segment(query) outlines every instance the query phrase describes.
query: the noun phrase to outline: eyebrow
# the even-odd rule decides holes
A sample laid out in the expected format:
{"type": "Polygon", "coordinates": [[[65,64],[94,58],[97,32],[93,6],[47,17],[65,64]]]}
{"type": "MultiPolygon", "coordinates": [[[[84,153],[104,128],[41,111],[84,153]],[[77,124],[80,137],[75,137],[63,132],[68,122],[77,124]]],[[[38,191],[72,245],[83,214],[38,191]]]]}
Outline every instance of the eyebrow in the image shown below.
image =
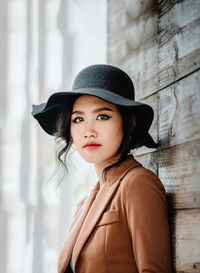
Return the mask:
{"type": "MultiPolygon", "coordinates": [[[[109,108],[103,107],[105,108],[98,108],[93,110],[92,113],[96,113],[104,111],[108,111],[112,112],[113,110],[109,108]]],[[[84,112],[80,111],[74,111],[73,110],[72,115],[75,114],[84,114],[84,112]]]]}

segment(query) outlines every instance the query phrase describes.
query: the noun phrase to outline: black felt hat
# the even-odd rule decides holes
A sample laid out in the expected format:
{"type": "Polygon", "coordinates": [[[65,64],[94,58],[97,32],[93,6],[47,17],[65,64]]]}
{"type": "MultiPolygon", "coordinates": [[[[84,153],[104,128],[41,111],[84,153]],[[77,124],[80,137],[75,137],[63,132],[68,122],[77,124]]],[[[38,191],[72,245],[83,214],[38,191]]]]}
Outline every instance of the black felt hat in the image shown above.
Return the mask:
{"type": "Polygon", "coordinates": [[[157,145],[149,134],[148,131],[151,125],[153,118],[153,110],[149,105],[136,101],[135,100],[135,95],[133,83],[129,76],[122,70],[113,66],[105,64],[99,64],[95,65],[89,66],[79,72],[74,81],[71,91],[58,92],[51,95],[46,103],[43,103],[39,105],[33,105],[32,115],[36,118],[41,126],[47,134],[54,135],[56,132],[57,117],[60,112],[61,107],[65,105],[67,107],[71,106],[71,105],[78,96],[83,95],[92,95],[104,100],[115,105],[124,107],[135,113],[137,120],[137,138],[140,138],[140,146],[145,146],[152,148],[156,147],[157,145]]]}

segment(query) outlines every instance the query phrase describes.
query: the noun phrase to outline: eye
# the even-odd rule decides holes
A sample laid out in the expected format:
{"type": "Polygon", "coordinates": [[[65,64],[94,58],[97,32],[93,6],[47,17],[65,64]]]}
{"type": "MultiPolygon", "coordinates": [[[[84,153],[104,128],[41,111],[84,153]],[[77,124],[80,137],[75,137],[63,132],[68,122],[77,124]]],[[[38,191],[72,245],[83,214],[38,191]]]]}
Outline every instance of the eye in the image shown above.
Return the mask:
{"type": "Polygon", "coordinates": [[[104,114],[100,114],[99,116],[98,114],[97,120],[108,120],[110,117],[108,115],[104,114]]]}
{"type": "Polygon", "coordinates": [[[83,121],[83,118],[81,117],[77,117],[73,119],[72,122],[75,123],[79,123],[83,121]]]}

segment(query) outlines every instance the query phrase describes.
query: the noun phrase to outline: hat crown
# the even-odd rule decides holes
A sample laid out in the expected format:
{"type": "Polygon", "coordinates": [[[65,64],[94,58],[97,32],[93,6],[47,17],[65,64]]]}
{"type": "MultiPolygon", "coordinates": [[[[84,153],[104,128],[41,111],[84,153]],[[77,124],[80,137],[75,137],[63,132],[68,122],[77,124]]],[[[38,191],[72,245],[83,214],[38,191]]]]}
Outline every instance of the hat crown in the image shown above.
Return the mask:
{"type": "Polygon", "coordinates": [[[72,88],[72,90],[77,91],[81,89],[90,89],[94,88],[94,90],[103,89],[112,92],[128,99],[134,100],[135,99],[134,90],[134,86],[132,81],[130,77],[125,72],[118,68],[110,65],[99,64],[97,65],[93,65],[85,68],[79,72],[74,81],[72,88]]]}

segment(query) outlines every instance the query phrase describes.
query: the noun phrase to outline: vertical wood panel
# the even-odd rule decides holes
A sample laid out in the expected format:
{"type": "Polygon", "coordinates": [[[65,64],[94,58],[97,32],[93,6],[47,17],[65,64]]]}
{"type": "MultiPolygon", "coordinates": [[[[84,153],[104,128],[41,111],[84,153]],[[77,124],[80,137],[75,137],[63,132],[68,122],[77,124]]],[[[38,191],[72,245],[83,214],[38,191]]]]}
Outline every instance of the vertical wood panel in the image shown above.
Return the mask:
{"type": "Polygon", "coordinates": [[[200,71],[200,0],[170,0],[148,1],[150,6],[143,5],[144,11],[140,6],[142,2],[138,0],[133,1],[124,0],[124,8],[121,0],[119,5],[112,0],[108,0],[108,50],[108,62],[118,65],[127,71],[132,78],[136,88],[136,99],[149,103],[155,110],[155,119],[150,131],[154,138],[159,138],[161,146],[157,149],[148,149],[143,147],[133,152],[136,158],[146,167],[158,174],[166,189],[172,216],[172,225],[174,272],[185,273],[195,273],[200,272],[200,187],[199,179],[200,171],[200,71]],[[117,14],[118,21],[115,20],[115,15],[111,10],[116,10],[121,9],[117,14]],[[146,21],[149,26],[142,27],[146,21]],[[119,23],[123,21],[123,27],[119,23]]]}
{"type": "Polygon", "coordinates": [[[157,67],[158,45],[158,37],[154,36],[153,38],[147,41],[138,48],[131,51],[127,58],[122,61],[120,65],[124,70],[128,72],[132,79],[136,90],[135,94],[136,100],[142,100],[151,95],[157,92],[157,67]]]}
{"type": "Polygon", "coordinates": [[[162,150],[157,153],[158,170],[158,174],[165,187],[169,198],[170,204],[172,208],[180,209],[195,208],[200,208],[200,185],[199,181],[200,173],[200,161],[199,163],[200,155],[200,140],[197,140],[190,142],[170,148],[162,150]]]}
{"type": "Polygon", "coordinates": [[[130,3],[128,0],[124,6],[121,0],[117,4],[112,1],[108,1],[108,16],[109,20],[108,27],[108,38],[107,61],[112,64],[120,66],[123,69],[127,71],[133,80],[136,90],[136,97],[138,100],[143,99],[157,91],[157,71],[158,49],[158,19],[157,6],[155,1],[148,1],[148,3],[141,3],[136,0],[134,2],[134,6],[135,14],[133,15],[129,9],[130,3]]]}
{"type": "Polygon", "coordinates": [[[200,216],[200,209],[195,209],[191,210],[174,211],[172,218],[173,234],[173,238],[174,260],[174,266],[175,272],[180,273],[199,273],[200,271],[200,220],[199,222],[200,216]]]}
{"type": "Polygon", "coordinates": [[[172,146],[194,140],[200,138],[200,92],[199,88],[200,84],[200,70],[191,75],[177,82],[162,90],[158,94],[158,108],[159,126],[158,124],[159,140],[163,146],[172,146]]]}
{"type": "Polygon", "coordinates": [[[196,141],[189,142],[185,144],[174,146],[170,148],[162,150],[144,154],[136,155],[136,159],[143,164],[143,166],[150,169],[158,175],[166,190],[170,206],[169,208],[183,210],[181,209],[200,208],[200,185],[199,181],[200,173],[200,140],[194,140],[196,141]]]}
{"type": "MultiPolygon", "coordinates": [[[[184,1],[178,1],[172,8],[169,2],[170,8],[166,10],[164,14],[161,13],[161,17],[159,19],[159,51],[158,74],[158,90],[168,85],[194,71],[200,68],[200,1],[196,0],[193,1],[189,0],[184,1]]],[[[164,1],[160,1],[160,6],[164,1]]]]}

